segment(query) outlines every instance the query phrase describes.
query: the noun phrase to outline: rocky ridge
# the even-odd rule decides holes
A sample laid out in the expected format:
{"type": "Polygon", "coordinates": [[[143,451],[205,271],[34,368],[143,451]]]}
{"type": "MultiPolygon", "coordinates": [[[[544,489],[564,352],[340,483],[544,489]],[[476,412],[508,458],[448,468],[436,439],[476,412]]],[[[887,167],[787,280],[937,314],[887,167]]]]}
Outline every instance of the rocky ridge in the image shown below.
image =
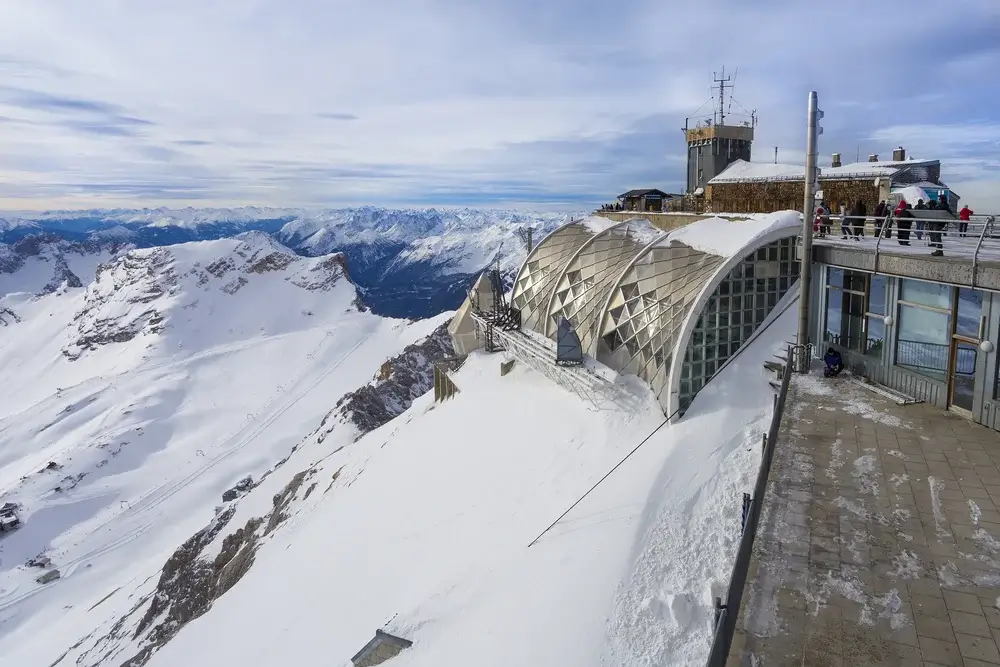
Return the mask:
{"type": "MultiPolygon", "coordinates": [[[[319,486],[318,463],[297,473],[271,500],[271,510],[264,515],[252,517],[234,531],[226,532],[235,515],[240,499],[220,506],[213,521],[178,548],[162,568],[155,590],[139,599],[131,609],[115,621],[108,633],[98,638],[85,637],[50,667],[65,667],[70,652],[89,645],[76,655],[76,667],[144,667],[153,654],[173,638],[186,624],[210,611],[215,601],[233,587],[253,566],[256,552],[294,511],[297,503],[309,498],[319,486]]],[[[422,340],[408,346],[398,355],[384,362],[371,382],[343,396],[317,429],[254,484],[254,488],[288,461],[293,453],[310,440],[321,443],[338,427],[356,429],[355,439],[387,423],[407,410],[415,399],[432,388],[434,363],[454,355],[445,323],[422,340]]],[[[334,491],[341,477],[338,469],[326,483],[324,494],[334,491]]]]}

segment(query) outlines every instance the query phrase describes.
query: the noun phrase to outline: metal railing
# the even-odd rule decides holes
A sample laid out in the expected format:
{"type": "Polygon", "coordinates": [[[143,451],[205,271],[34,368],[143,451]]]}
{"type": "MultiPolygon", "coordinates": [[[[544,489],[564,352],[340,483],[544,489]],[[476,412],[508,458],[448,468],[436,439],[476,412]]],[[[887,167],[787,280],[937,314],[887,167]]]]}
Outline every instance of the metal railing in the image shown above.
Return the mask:
{"type": "Polygon", "coordinates": [[[732,570],[725,602],[716,597],[713,640],[707,667],[722,667],[726,664],[736,625],[751,560],[754,541],[756,536],[768,480],[792,373],[792,361],[803,350],[796,350],[797,346],[789,346],[778,392],[774,400],[774,408],[768,432],[763,437],[761,461],[752,497],[744,493],[740,544],[732,570]]]}
{"type": "Polygon", "coordinates": [[[909,228],[899,229],[900,218],[891,210],[883,219],[873,216],[828,215],[824,218],[830,222],[821,226],[829,229],[829,234],[819,236],[826,230],[821,228],[816,236],[818,244],[841,244],[856,240],[865,243],[871,238],[875,238],[874,257],[874,273],[880,273],[879,261],[883,250],[883,241],[891,238],[895,228],[896,240],[906,247],[917,248],[922,242],[930,246],[928,250],[941,249],[951,255],[972,259],[972,275],[969,287],[977,287],[978,270],[985,254],[989,260],[1000,262],[1000,230],[996,225],[997,215],[974,215],[968,222],[952,217],[933,217],[936,211],[928,209],[910,210],[915,217],[903,218],[910,223],[909,228]]]}
{"type": "MultiPolygon", "coordinates": [[[[895,363],[901,366],[943,373],[948,372],[950,351],[950,345],[900,339],[897,342],[895,363]]],[[[973,348],[958,347],[955,351],[956,355],[955,364],[955,373],[959,375],[974,375],[977,357],[977,350],[973,348]]]]}

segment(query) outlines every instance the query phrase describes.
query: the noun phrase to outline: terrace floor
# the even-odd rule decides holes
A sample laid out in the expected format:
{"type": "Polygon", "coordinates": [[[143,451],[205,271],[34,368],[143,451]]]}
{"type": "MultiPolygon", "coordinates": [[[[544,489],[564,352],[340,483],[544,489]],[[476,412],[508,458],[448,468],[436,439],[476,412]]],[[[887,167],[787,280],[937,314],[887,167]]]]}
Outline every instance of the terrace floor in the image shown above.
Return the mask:
{"type": "Polygon", "coordinates": [[[983,667],[1000,663],[1000,434],[925,404],[900,406],[845,377],[826,380],[814,372],[808,376],[793,376],[763,507],[762,516],[728,665],[767,665],[851,666],[880,665],[983,667]]]}

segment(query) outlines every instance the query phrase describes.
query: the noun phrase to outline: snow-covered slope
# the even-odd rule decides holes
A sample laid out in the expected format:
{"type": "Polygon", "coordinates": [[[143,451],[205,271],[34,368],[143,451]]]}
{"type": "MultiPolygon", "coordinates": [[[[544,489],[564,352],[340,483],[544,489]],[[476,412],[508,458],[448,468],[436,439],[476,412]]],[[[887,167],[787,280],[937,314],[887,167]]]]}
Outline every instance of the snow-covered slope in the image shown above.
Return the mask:
{"type": "MultiPolygon", "coordinates": [[[[0,299],[0,337],[0,503],[19,503],[23,528],[0,537],[0,665],[49,665],[59,653],[39,662],[25,641],[44,636],[71,610],[82,612],[93,604],[93,591],[132,586],[158,571],[171,553],[211,518],[223,492],[248,474],[257,480],[314,429],[338,399],[368,383],[390,357],[441,327],[442,318],[413,323],[383,318],[361,309],[341,255],[301,258],[263,233],[251,232],[238,238],[129,251],[107,259],[88,286],[65,285],[52,293],[17,292],[0,299]],[[62,578],[42,586],[35,577],[57,568],[62,578]],[[3,315],[6,306],[16,308],[17,318],[3,315]],[[46,565],[45,570],[25,564],[31,559],[46,565]]],[[[429,386],[430,362],[451,352],[440,345],[424,349],[410,386],[420,394],[429,386]]],[[[391,410],[408,407],[408,389],[380,393],[391,410]]]]}
{"type": "Polygon", "coordinates": [[[12,243],[40,229],[74,240],[128,242],[140,247],[153,247],[197,240],[214,240],[253,230],[269,233],[301,254],[314,255],[343,252],[347,257],[354,280],[365,299],[377,313],[398,317],[425,317],[458,307],[471,276],[482,270],[498,255],[506,272],[513,274],[525,255],[525,247],[516,230],[531,228],[535,242],[571,216],[556,214],[538,214],[499,210],[395,210],[371,207],[321,211],[248,207],[237,209],[162,209],[62,211],[5,213],[10,228],[0,227],[0,242],[12,243]]]}
{"type": "Polygon", "coordinates": [[[794,328],[794,309],[789,309],[699,394],[681,423],[655,431],[664,418],[649,390],[634,382],[621,384],[613,405],[599,409],[522,366],[501,377],[498,357],[475,353],[453,377],[460,393],[442,404],[425,395],[392,421],[374,420],[363,427],[345,400],[262,483],[216,517],[175,552],[166,565],[131,561],[122,550],[93,557],[95,564],[123,571],[120,589],[98,579],[62,582],[74,586],[73,608],[44,615],[48,634],[66,638],[57,646],[23,623],[0,646],[0,660],[20,665],[138,666],[343,665],[381,628],[415,642],[391,663],[398,667],[413,665],[702,665],[707,652],[713,596],[723,592],[739,533],[740,494],[751,486],[772,401],[762,365],[794,328]],[[639,442],[654,432],[642,448],[532,547],[532,540],[639,442]]]}

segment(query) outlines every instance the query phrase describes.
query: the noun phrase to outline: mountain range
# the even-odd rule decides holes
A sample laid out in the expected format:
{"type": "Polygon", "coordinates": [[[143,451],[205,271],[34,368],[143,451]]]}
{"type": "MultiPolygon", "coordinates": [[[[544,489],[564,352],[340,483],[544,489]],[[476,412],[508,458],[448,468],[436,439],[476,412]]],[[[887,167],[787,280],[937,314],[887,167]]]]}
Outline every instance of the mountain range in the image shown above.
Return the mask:
{"type": "MultiPolygon", "coordinates": [[[[534,242],[573,216],[562,214],[539,214],[497,210],[457,209],[394,210],[372,207],[323,211],[246,207],[235,209],[122,209],[0,213],[0,244],[10,245],[44,233],[97,248],[116,247],[127,243],[139,248],[159,247],[195,241],[218,240],[249,231],[264,232],[302,256],[314,256],[342,252],[362,299],[377,313],[391,317],[423,318],[458,307],[471,278],[497,259],[510,279],[525,256],[526,246],[517,230],[530,230],[534,242]]],[[[5,251],[0,245],[0,263],[5,251]]]]}
{"type": "MultiPolygon", "coordinates": [[[[662,409],[645,383],[588,365],[564,372],[585,374],[590,391],[576,394],[510,354],[455,356],[447,329],[453,310],[422,319],[385,317],[370,306],[374,292],[414,312],[439,310],[403,277],[422,270],[421,283],[465,290],[465,280],[496,257],[509,274],[523,254],[518,227],[543,233],[563,218],[496,213],[356,211],[286,221],[270,232],[234,215],[106,214],[97,229],[53,214],[5,219],[0,266],[0,507],[21,525],[0,535],[0,664],[22,667],[139,667],[352,664],[351,656],[386,632],[412,643],[391,666],[704,664],[717,594],[724,590],[737,543],[740,493],[750,487],[773,400],[763,366],[795,327],[791,308],[698,395],[681,423],[664,429],[662,409]],[[147,228],[212,236],[215,224],[236,233],[221,238],[139,246],[147,228]],[[393,287],[378,291],[357,285],[355,265],[393,287]],[[445,401],[429,391],[447,378],[452,390],[445,401]]],[[[262,225],[281,218],[272,211],[254,211],[262,225]]]]}

